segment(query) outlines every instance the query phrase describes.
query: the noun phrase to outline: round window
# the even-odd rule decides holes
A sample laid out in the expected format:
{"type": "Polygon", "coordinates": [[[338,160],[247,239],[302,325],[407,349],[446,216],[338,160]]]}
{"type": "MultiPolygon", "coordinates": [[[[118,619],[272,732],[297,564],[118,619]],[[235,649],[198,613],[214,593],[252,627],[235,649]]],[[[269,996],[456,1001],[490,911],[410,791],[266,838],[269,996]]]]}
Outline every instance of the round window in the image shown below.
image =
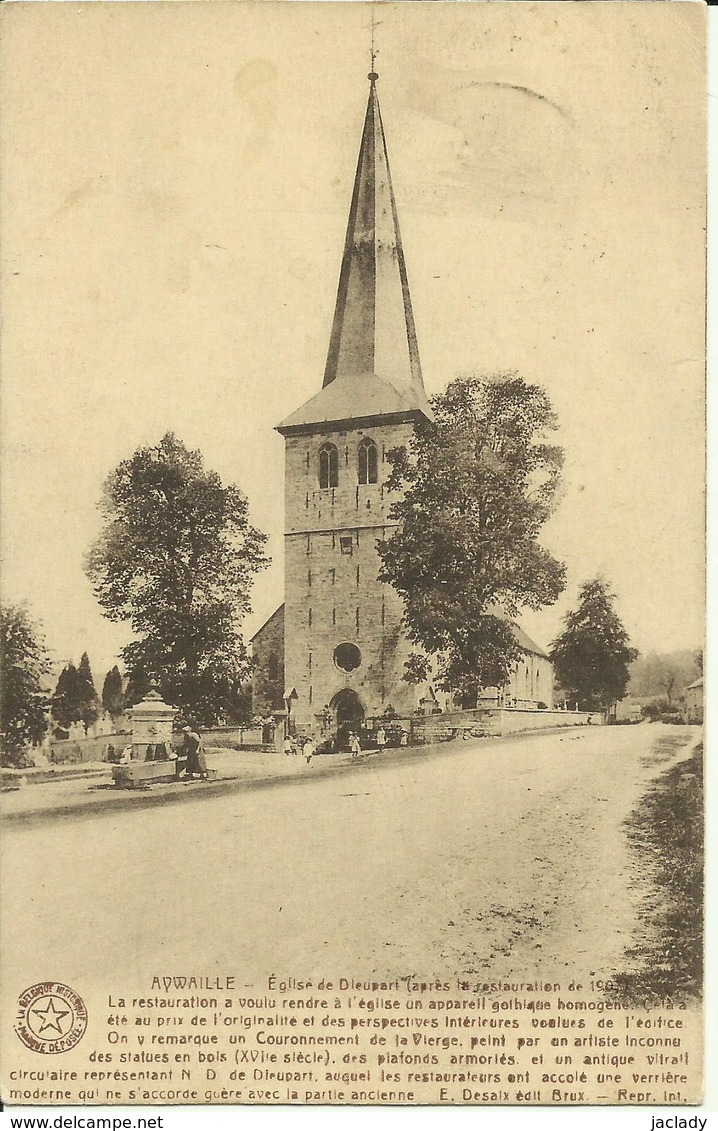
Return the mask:
{"type": "Polygon", "coordinates": [[[348,672],[353,671],[359,667],[361,663],[361,653],[358,647],[352,643],[346,642],[337,646],[334,651],[334,661],[337,667],[342,670],[348,672]]]}

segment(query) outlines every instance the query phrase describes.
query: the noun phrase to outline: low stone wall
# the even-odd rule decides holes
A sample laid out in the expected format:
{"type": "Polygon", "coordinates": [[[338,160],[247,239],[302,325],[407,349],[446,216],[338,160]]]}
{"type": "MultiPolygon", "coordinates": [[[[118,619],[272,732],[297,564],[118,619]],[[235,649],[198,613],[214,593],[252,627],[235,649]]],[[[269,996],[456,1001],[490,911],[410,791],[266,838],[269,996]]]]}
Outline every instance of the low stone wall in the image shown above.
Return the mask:
{"type": "Polygon", "coordinates": [[[445,741],[460,737],[500,736],[525,731],[539,730],[548,728],[587,725],[589,717],[594,724],[601,724],[603,720],[601,714],[555,710],[541,710],[521,708],[498,708],[494,707],[441,713],[436,715],[413,717],[406,725],[410,730],[412,743],[422,744],[445,741]]]}
{"type": "Polygon", "coordinates": [[[516,708],[502,708],[487,712],[490,717],[488,723],[491,735],[501,735],[530,730],[537,730],[555,727],[566,727],[588,724],[589,719],[595,724],[602,724],[603,720],[602,716],[596,713],[550,710],[532,710],[516,708]]]}
{"type": "Polygon", "coordinates": [[[210,728],[200,732],[203,743],[207,748],[218,747],[233,749],[257,748],[263,746],[263,733],[261,728],[222,727],[220,728],[210,728]]]}
{"type": "MultiPolygon", "coordinates": [[[[567,727],[587,724],[590,717],[593,726],[603,723],[602,715],[596,713],[550,710],[533,710],[517,708],[478,708],[471,710],[445,712],[438,714],[396,720],[394,725],[401,725],[410,735],[409,743],[421,745],[451,740],[462,737],[498,736],[553,727],[567,727]]],[[[110,746],[118,753],[131,741],[131,734],[122,733],[79,739],[56,740],[47,748],[36,748],[29,751],[29,757],[46,755],[50,764],[76,764],[109,761],[110,746]]],[[[274,746],[263,743],[262,728],[223,727],[202,731],[202,741],[206,748],[247,749],[263,752],[274,750],[274,746]]],[[[181,740],[181,735],[174,735],[172,744],[177,746],[181,740]]]]}
{"type": "MultiPolygon", "coordinates": [[[[535,710],[520,708],[488,708],[484,707],[394,720],[384,726],[400,726],[410,734],[409,744],[426,744],[446,741],[460,737],[462,733],[467,737],[484,736],[497,736],[529,730],[538,730],[550,727],[585,725],[590,717],[589,713],[553,710],[535,710]]],[[[200,731],[205,748],[250,749],[260,752],[274,748],[263,742],[262,728],[220,727],[200,731]]],[[[601,715],[594,714],[591,721],[596,724],[603,721],[601,715]]]]}
{"type": "Polygon", "coordinates": [[[410,731],[410,744],[425,744],[446,741],[459,737],[463,734],[470,736],[488,735],[493,732],[489,729],[491,711],[484,709],[473,709],[471,710],[446,712],[423,716],[414,716],[410,720],[402,721],[402,725],[410,731]]]}
{"type": "MultiPolygon", "coordinates": [[[[87,762],[109,761],[110,746],[116,752],[124,749],[133,740],[130,733],[120,733],[80,739],[67,739],[54,741],[49,748],[36,748],[29,751],[29,756],[45,754],[51,764],[81,764],[87,762]]],[[[245,749],[267,749],[262,742],[263,737],[261,728],[224,727],[201,730],[203,744],[208,748],[245,749]]],[[[181,743],[182,735],[176,732],[172,739],[172,744],[175,748],[181,743]]]]}
{"type": "Polygon", "coordinates": [[[53,742],[48,746],[29,750],[29,757],[45,755],[51,764],[77,764],[92,762],[108,761],[108,755],[111,746],[115,751],[124,749],[131,741],[131,735],[127,733],[121,733],[78,739],[61,739],[53,742]]]}

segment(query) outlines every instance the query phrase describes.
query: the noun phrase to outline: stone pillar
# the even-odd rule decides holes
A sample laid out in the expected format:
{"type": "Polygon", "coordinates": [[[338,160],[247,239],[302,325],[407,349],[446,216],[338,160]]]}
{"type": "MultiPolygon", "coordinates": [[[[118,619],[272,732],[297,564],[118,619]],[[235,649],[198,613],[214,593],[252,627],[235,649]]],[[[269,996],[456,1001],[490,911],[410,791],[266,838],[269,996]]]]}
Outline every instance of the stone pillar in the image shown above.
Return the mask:
{"type": "Polygon", "coordinates": [[[132,744],[132,761],[153,760],[156,747],[161,744],[165,745],[168,754],[172,733],[172,725],[177,709],[165,703],[158,692],[153,687],[141,701],[130,709],[132,744]],[[154,748],[150,753],[148,759],[148,747],[154,748]]]}
{"type": "Polygon", "coordinates": [[[283,751],[286,727],[286,722],[288,714],[287,710],[273,710],[274,730],[274,741],[275,753],[282,755],[283,751]]]}

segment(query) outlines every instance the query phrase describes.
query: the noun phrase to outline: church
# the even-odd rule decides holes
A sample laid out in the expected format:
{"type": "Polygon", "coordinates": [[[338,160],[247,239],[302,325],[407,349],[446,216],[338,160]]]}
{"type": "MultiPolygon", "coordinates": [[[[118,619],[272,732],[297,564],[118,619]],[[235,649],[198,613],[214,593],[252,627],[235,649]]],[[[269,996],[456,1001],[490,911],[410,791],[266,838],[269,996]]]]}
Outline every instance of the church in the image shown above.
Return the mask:
{"type": "MultiPolygon", "coordinates": [[[[386,716],[403,717],[451,708],[451,699],[428,684],[413,685],[403,679],[405,662],[413,649],[402,628],[403,601],[391,586],[380,582],[377,542],[391,534],[390,508],[397,495],[385,491],[391,469],[386,452],[409,442],[415,423],[433,416],[424,388],[407,272],[377,92],[378,75],[372,70],[325,371],[321,390],[276,427],[285,440],[285,601],[253,636],[253,711],[287,709],[291,731],[326,737],[386,716]]],[[[523,654],[506,689],[483,689],[479,702],[524,707],[552,706],[552,669],[547,654],[516,627],[523,654]]]]}

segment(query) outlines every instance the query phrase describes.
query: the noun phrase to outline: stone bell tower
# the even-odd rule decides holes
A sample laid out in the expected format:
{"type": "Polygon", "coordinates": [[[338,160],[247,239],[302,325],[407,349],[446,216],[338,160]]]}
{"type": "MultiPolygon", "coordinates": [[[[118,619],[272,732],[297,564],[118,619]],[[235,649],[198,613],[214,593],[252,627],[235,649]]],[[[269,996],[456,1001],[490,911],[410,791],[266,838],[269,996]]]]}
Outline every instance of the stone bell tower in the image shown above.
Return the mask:
{"type": "Polygon", "coordinates": [[[402,715],[415,709],[421,690],[403,681],[404,662],[412,649],[401,630],[402,601],[391,587],[378,581],[380,561],[375,544],[393,529],[387,514],[396,496],[388,496],[385,485],[391,469],[386,452],[409,441],[416,420],[433,417],[424,389],[405,262],[377,92],[377,73],[372,74],[340,273],[337,299],[322,389],[277,427],[286,440],[285,503],[285,684],[296,726],[316,733],[358,724],[364,718],[382,716],[389,706],[402,715]]]}

